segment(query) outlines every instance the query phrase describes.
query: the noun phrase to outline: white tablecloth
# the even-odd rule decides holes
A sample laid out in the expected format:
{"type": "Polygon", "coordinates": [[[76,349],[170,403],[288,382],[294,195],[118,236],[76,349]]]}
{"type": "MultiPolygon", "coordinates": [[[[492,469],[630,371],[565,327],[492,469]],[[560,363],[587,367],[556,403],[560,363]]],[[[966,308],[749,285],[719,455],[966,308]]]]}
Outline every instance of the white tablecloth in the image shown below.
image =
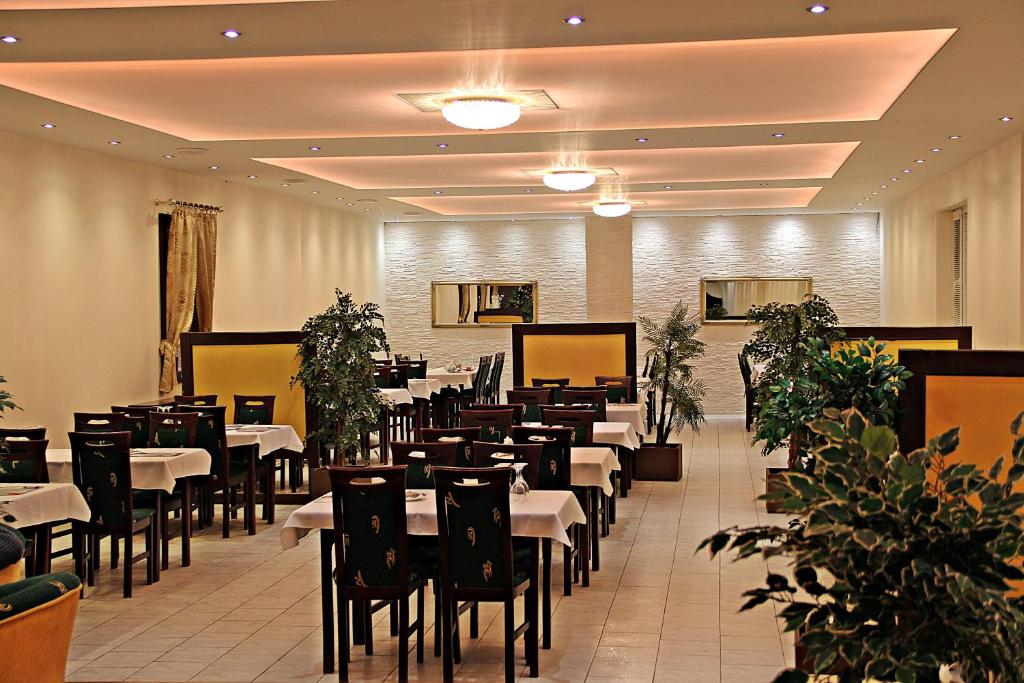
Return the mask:
{"type": "MultiPolygon", "coordinates": [[[[176,479],[190,476],[209,475],[211,466],[211,457],[205,449],[189,448],[144,448],[132,450],[131,466],[132,488],[139,489],[173,491],[176,479]]],[[[52,482],[73,482],[71,449],[48,449],[46,454],[49,477],[52,482]]]]}
{"type": "MultiPolygon", "coordinates": [[[[571,544],[565,529],[572,523],[586,523],[586,518],[574,494],[567,491],[532,491],[522,496],[509,495],[513,536],[544,538],[550,538],[565,545],[571,544]]],[[[300,539],[314,529],[333,528],[333,518],[331,494],[327,494],[291,512],[280,533],[281,546],[286,549],[297,546],[300,539]]],[[[428,490],[426,496],[406,504],[408,533],[415,535],[437,535],[437,517],[433,490],[428,490]]]]}
{"type": "Polygon", "coordinates": [[[404,388],[380,388],[379,391],[386,403],[393,405],[408,404],[413,404],[413,397],[409,390],[404,388]]]}
{"type": "Polygon", "coordinates": [[[429,400],[432,394],[440,392],[444,385],[441,381],[435,378],[428,377],[427,379],[408,379],[408,389],[412,397],[420,399],[429,400]]]}
{"type": "Polygon", "coordinates": [[[634,450],[639,449],[641,444],[633,425],[627,422],[595,422],[594,427],[594,435],[593,440],[595,444],[603,444],[624,446],[634,450]]]}
{"type": "Polygon", "coordinates": [[[445,386],[460,386],[468,387],[472,386],[473,378],[476,374],[475,370],[471,371],[465,370],[454,372],[449,372],[443,369],[428,369],[426,374],[428,378],[440,381],[445,386]]]}
{"type": "Polygon", "coordinates": [[[301,453],[304,449],[302,443],[292,425],[228,425],[226,430],[227,444],[230,447],[258,444],[259,448],[259,456],[264,456],[272,452],[282,449],[301,453]]]}
{"type": "Polygon", "coordinates": [[[608,421],[629,423],[638,434],[642,434],[646,433],[646,405],[635,403],[624,403],[620,404],[608,403],[606,409],[608,421]]]}
{"type": "Polygon", "coordinates": [[[70,519],[88,521],[91,515],[88,505],[78,489],[71,483],[50,483],[48,484],[0,484],[0,521],[16,528],[21,528],[70,519]]]}
{"type": "Polygon", "coordinates": [[[600,487],[606,495],[613,495],[614,489],[611,479],[611,472],[622,469],[613,449],[605,447],[573,447],[571,451],[571,482],[573,486],[590,487],[600,487]]]}

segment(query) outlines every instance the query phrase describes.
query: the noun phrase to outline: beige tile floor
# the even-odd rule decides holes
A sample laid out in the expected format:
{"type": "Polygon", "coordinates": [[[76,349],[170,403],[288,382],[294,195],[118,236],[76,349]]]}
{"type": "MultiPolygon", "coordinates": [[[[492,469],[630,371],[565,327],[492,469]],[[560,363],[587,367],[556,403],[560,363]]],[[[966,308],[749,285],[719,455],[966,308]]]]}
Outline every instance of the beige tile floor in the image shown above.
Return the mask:
{"type": "MultiPolygon", "coordinates": [[[[723,526],[751,524],[771,519],[754,499],[763,489],[763,470],[767,463],[751,445],[739,419],[713,418],[699,435],[684,434],[684,479],[677,483],[637,482],[628,499],[619,501],[617,524],[601,543],[602,566],[587,589],[578,588],[565,599],[555,581],[554,648],[540,653],[541,681],[675,681],[752,683],[770,680],[792,657],[791,639],[781,633],[770,605],[739,615],[740,594],[763,579],[767,569],[762,561],[711,561],[693,551],[701,539],[723,526]]],[[[306,682],[338,680],[322,673],[317,540],[311,535],[296,549],[281,551],[277,530],[261,524],[255,538],[237,532],[227,541],[214,531],[194,538],[192,568],[172,567],[154,587],[138,582],[132,600],[121,599],[120,570],[103,569],[80,607],[67,670],[70,681],[211,681],[306,682]]],[[[502,621],[499,608],[482,608],[480,640],[463,639],[464,662],[457,668],[458,681],[494,681],[502,678],[502,621]]],[[[353,681],[396,680],[395,640],[389,637],[386,623],[375,628],[375,656],[354,655],[350,670],[353,681]]],[[[432,633],[428,631],[427,662],[418,666],[411,657],[412,680],[440,681],[440,665],[431,655],[432,633]]],[[[176,544],[172,543],[172,563],[177,562],[176,544]]],[[[288,508],[281,509],[279,519],[287,518],[288,508]]]]}

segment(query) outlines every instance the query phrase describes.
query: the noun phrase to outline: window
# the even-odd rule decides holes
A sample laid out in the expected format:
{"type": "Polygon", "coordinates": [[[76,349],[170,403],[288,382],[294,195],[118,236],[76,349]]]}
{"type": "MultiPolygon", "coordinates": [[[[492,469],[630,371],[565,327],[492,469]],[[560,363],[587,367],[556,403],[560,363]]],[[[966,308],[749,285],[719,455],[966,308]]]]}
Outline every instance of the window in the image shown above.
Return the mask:
{"type": "Polygon", "coordinates": [[[967,247],[968,243],[967,230],[967,214],[966,207],[961,207],[953,210],[953,257],[952,261],[953,301],[953,321],[955,325],[964,325],[967,318],[967,247]]]}

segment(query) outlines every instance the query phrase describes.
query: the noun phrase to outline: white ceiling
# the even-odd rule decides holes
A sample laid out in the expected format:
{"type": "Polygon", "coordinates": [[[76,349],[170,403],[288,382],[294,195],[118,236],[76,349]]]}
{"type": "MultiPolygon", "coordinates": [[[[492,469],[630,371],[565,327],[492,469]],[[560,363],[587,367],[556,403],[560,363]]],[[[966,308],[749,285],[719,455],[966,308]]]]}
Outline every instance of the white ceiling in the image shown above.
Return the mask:
{"type": "Polygon", "coordinates": [[[520,0],[514,3],[476,0],[359,0],[259,3],[135,0],[0,0],[0,35],[18,35],[20,42],[0,48],[0,127],[130,159],[284,192],[366,215],[367,198],[381,219],[519,215],[584,215],[586,199],[555,195],[522,171],[570,156],[618,171],[616,188],[638,202],[636,214],[839,212],[876,209],[1022,129],[1024,110],[1024,4],[1018,0],[934,0],[903,4],[884,0],[833,0],[826,15],[811,15],[800,0],[745,2],[654,0],[628,4],[613,0],[520,0]],[[459,86],[469,70],[499,77],[514,87],[546,89],[562,109],[525,113],[519,125],[480,135],[457,129],[394,98],[396,92],[426,92],[459,86]],[[580,27],[567,26],[561,19],[576,11],[587,18],[580,27]],[[22,10],[10,7],[57,6],[94,9],[22,10]],[[229,27],[243,32],[235,41],[219,35],[229,27]],[[198,147],[207,151],[193,156],[177,150],[198,147]],[[1008,124],[997,121],[1002,113],[1017,117],[1008,124]]]}

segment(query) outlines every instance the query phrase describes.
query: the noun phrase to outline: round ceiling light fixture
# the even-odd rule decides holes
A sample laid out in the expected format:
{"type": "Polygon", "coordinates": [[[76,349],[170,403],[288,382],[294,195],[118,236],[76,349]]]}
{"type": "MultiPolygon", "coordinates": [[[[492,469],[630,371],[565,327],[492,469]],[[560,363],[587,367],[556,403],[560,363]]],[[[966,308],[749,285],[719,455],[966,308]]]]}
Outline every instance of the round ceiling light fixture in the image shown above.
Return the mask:
{"type": "Polygon", "coordinates": [[[453,97],[446,100],[441,108],[442,116],[450,123],[459,127],[474,130],[490,130],[508,127],[520,119],[522,105],[510,98],[498,95],[471,95],[453,97]]]}
{"type": "Polygon", "coordinates": [[[572,26],[576,26],[580,25],[585,22],[585,18],[581,16],[577,15],[573,15],[563,19],[563,22],[567,24],[572,26]]]}
{"type": "Polygon", "coordinates": [[[820,15],[825,13],[830,9],[828,6],[818,3],[819,4],[814,4],[806,8],[807,11],[813,14],[820,15]]]}
{"type": "Polygon", "coordinates": [[[228,29],[221,32],[221,35],[229,39],[235,39],[241,36],[241,32],[235,29],[228,29]]]}
{"type": "Polygon", "coordinates": [[[13,35],[7,35],[0,37],[0,41],[7,44],[14,44],[19,42],[19,38],[13,35]]]}
{"type": "Polygon", "coordinates": [[[632,206],[628,201],[621,200],[600,202],[592,206],[593,213],[599,216],[609,218],[620,217],[630,213],[632,206]]]}
{"type": "Polygon", "coordinates": [[[586,169],[565,169],[550,171],[544,174],[543,179],[544,184],[549,188],[565,192],[573,192],[585,189],[593,185],[596,180],[596,175],[592,172],[586,169]]]}

